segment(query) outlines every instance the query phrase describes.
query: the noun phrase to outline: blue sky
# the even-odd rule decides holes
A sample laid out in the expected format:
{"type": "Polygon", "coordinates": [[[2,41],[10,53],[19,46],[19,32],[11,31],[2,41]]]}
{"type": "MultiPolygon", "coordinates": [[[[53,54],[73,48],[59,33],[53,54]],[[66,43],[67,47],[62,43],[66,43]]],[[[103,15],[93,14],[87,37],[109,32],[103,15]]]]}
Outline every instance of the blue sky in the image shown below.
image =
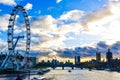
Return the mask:
{"type": "MultiPolygon", "coordinates": [[[[0,38],[1,44],[3,43],[8,44],[6,43],[7,39],[7,30],[8,20],[10,16],[9,14],[11,13],[13,8],[18,4],[18,5],[22,5],[26,10],[30,18],[31,28],[31,37],[32,39],[31,44],[32,50],[39,50],[43,48],[49,48],[49,49],[53,48],[57,49],[66,48],[70,48],[88,46],[96,47],[96,44],[100,42],[101,41],[105,41],[107,45],[111,45],[116,42],[120,41],[119,34],[120,36],[119,28],[120,14],[119,16],[120,10],[120,4],[119,0],[8,0],[4,1],[0,0],[0,38]]],[[[22,15],[18,15],[15,26],[16,26],[15,31],[17,34],[21,34],[21,32],[19,26],[23,26],[24,23],[22,15]]],[[[25,28],[21,29],[21,30],[25,30],[23,29],[25,28]]]]}
{"type": "MultiPolygon", "coordinates": [[[[101,7],[107,3],[107,0],[87,0],[89,1],[83,0],[74,0],[76,1],[70,0],[61,0],[58,4],[56,0],[33,0],[35,1],[31,0],[15,0],[16,2],[14,3],[24,6],[28,3],[29,3],[33,5],[32,10],[28,11],[29,13],[29,15],[34,16],[47,15],[49,14],[56,18],[63,14],[65,12],[76,9],[78,10],[82,10],[86,12],[90,12],[89,13],[101,7]],[[40,14],[39,12],[40,10],[40,14]]],[[[10,13],[10,12],[13,7],[14,6],[7,5],[7,3],[5,4],[6,3],[2,4],[1,2],[0,7],[2,10],[2,12],[0,14],[10,13]]],[[[12,0],[7,0],[10,1],[14,1],[12,0]]],[[[13,5],[15,4],[10,4],[13,5]]]]}

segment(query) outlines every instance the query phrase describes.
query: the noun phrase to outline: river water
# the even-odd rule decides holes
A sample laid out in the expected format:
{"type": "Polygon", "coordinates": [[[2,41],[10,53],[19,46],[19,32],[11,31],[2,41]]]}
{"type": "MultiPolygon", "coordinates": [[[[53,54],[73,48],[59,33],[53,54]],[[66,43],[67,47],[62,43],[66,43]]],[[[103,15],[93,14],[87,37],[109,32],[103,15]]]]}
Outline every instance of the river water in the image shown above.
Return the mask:
{"type": "Polygon", "coordinates": [[[45,74],[46,77],[53,77],[54,79],[52,80],[120,80],[120,73],[116,72],[102,71],[94,70],[90,71],[85,69],[84,70],[80,70],[76,69],[78,70],[71,70],[71,72],[68,72],[68,70],[53,70],[49,73],[45,74]]]}
{"type": "MultiPolygon", "coordinates": [[[[86,69],[81,70],[81,69],[70,70],[72,71],[70,72],[68,72],[69,69],[62,70],[60,69],[54,69],[56,70],[52,70],[44,75],[43,76],[47,78],[53,78],[50,80],[120,80],[120,73],[116,72],[104,71],[94,70],[90,71],[86,69]]],[[[0,80],[15,80],[12,78],[0,78],[0,80]]],[[[31,79],[34,77],[40,77],[37,75],[33,75],[32,74],[31,79]]],[[[24,80],[29,80],[27,78],[24,80]]]]}

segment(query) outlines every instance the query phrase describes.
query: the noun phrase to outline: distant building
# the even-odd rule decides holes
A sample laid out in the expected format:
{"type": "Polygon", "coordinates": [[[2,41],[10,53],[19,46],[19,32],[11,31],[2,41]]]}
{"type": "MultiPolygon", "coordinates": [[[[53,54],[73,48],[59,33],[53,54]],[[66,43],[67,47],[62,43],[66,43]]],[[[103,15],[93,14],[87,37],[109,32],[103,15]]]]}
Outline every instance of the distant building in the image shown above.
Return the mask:
{"type": "Polygon", "coordinates": [[[96,52],[96,61],[101,61],[101,53],[100,52],[96,52]]]}
{"type": "Polygon", "coordinates": [[[71,62],[69,61],[71,60],[69,60],[65,62],[65,66],[69,66],[69,67],[74,64],[71,62]]]}
{"type": "Polygon", "coordinates": [[[75,61],[75,65],[77,62],[77,57],[75,55],[75,60],[74,58],[75,61]]]}
{"type": "Polygon", "coordinates": [[[112,53],[109,48],[108,51],[106,54],[106,59],[108,63],[112,61],[113,55],[112,57],[112,53]]]}
{"type": "Polygon", "coordinates": [[[77,56],[77,63],[80,63],[80,56],[77,56]]]}
{"type": "Polygon", "coordinates": [[[75,56],[75,65],[78,64],[80,64],[80,56],[75,56]]]}
{"type": "Polygon", "coordinates": [[[29,66],[33,67],[37,65],[36,64],[38,63],[38,58],[36,57],[29,57],[31,65],[29,66]]]}
{"type": "Polygon", "coordinates": [[[58,66],[59,65],[59,61],[56,59],[52,59],[51,64],[52,62],[52,66],[58,66]]]}

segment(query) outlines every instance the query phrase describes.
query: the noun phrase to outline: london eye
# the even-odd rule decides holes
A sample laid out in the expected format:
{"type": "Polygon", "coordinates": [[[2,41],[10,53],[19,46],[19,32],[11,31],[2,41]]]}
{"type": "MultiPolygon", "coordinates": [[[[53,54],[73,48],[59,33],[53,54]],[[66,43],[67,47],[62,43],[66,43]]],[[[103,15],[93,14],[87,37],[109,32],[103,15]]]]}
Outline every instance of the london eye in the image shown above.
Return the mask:
{"type": "Polygon", "coordinates": [[[20,69],[22,65],[18,62],[17,61],[16,57],[14,56],[16,55],[15,50],[18,43],[18,40],[22,38],[25,38],[26,39],[25,43],[26,41],[25,45],[26,44],[25,46],[24,57],[22,61],[24,62],[24,66],[26,66],[28,63],[29,58],[27,57],[29,57],[30,47],[30,38],[31,40],[30,31],[30,26],[29,19],[27,13],[24,8],[25,7],[23,7],[19,5],[15,7],[13,8],[15,9],[13,9],[11,14],[10,15],[9,23],[8,28],[8,35],[7,33],[8,37],[8,42],[7,40],[8,44],[8,51],[9,51],[7,56],[6,57],[3,61],[1,65],[1,68],[5,68],[9,66],[8,65],[11,63],[16,65],[16,70],[19,70],[20,69]],[[16,16],[18,13],[19,12],[21,12],[23,15],[26,29],[25,34],[25,36],[17,35],[16,37],[15,34],[14,28],[16,16]]]}

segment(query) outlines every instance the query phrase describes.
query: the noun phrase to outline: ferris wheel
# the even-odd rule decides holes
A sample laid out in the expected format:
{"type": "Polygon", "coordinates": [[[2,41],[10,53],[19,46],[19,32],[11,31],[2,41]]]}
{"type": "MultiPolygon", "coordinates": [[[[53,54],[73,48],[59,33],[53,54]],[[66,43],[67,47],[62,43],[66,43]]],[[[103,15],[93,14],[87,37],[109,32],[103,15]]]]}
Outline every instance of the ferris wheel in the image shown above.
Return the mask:
{"type": "Polygon", "coordinates": [[[23,61],[24,61],[24,64],[28,63],[28,59],[30,58],[28,58],[30,50],[30,38],[31,40],[30,31],[30,26],[29,19],[27,13],[23,7],[19,5],[15,7],[14,8],[12,11],[9,21],[8,30],[8,35],[7,33],[8,37],[8,42],[7,40],[8,44],[8,49],[9,53],[6,57],[2,64],[1,63],[1,68],[6,68],[7,64],[14,63],[12,64],[16,64],[17,63],[17,69],[18,71],[21,66],[20,64],[19,66],[16,60],[14,56],[16,55],[15,52],[16,47],[18,43],[18,40],[22,38],[25,38],[26,41],[24,42],[26,42],[24,54],[25,54],[23,61]],[[15,20],[18,13],[19,12],[21,12],[23,15],[26,29],[24,30],[26,30],[25,33],[26,33],[25,36],[17,35],[16,37],[15,34],[16,34],[14,30],[15,30],[14,27],[15,29],[14,24],[15,26],[15,20]]]}

